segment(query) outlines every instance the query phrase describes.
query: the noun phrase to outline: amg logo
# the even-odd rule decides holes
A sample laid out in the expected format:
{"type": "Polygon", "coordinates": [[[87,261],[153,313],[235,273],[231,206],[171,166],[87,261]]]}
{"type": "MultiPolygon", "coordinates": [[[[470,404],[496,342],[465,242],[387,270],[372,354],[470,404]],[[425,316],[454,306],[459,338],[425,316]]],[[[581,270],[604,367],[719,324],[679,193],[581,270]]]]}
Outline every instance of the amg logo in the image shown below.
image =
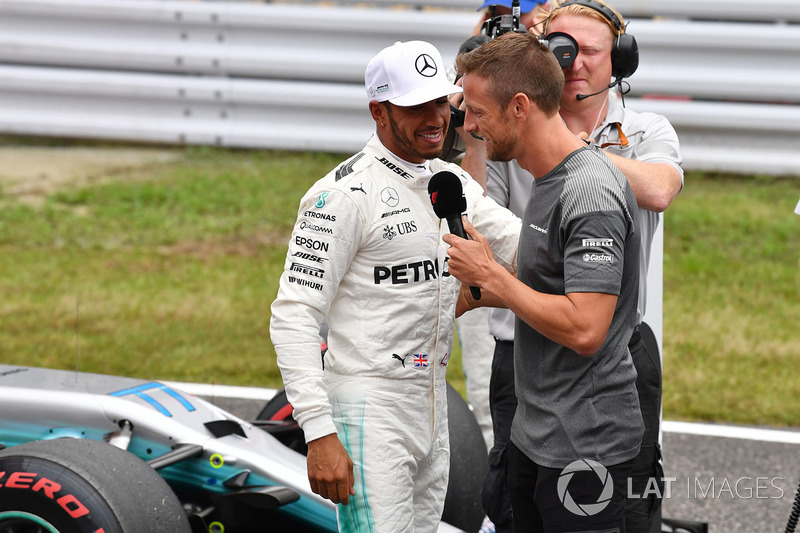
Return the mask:
{"type": "Polygon", "coordinates": [[[319,268],[306,265],[299,263],[291,263],[290,270],[298,272],[320,278],[323,278],[325,271],[319,268]]]}
{"type": "Polygon", "coordinates": [[[292,276],[288,276],[288,282],[293,283],[319,291],[322,291],[323,287],[322,284],[315,282],[307,280],[296,278],[292,276]]]}
{"type": "Polygon", "coordinates": [[[585,253],[583,257],[584,262],[610,263],[614,262],[613,261],[613,256],[608,254],[603,254],[585,253]]]}
{"type": "Polygon", "coordinates": [[[380,284],[384,281],[389,280],[393,285],[424,281],[435,280],[437,277],[437,266],[432,260],[425,260],[412,263],[392,266],[374,266],[374,284],[380,284]]]}
{"type": "Polygon", "coordinates": [[[302,259],[320,263],[321,263],[329,259],[303,252],[296,252],[292,254],[292,257],[297,257],[298,259],[302,259]]]}
{"type": "Polygon", "coordinates": [[[331,214],[323,213],[315,211],[303,211],[303,216],[311,218],[326,220],[333,222],[337,221],[336,220],[336,216],[331,214]]]}
{"type": "Polygon", "coordinates": [[[399,214],[404,213],[410,212],[410,208],[407,208],[407,207],[402,209],[390,211],[382,214],[380,218],[385,218],[399,214]]]}
{"type": "Polygon", "coordinates": [[[393,163],[387,160],[385,157],[377,158],[379,162],[380,162],[395,173],[404,178],[409,179],[413,178],[413,176],[404,170],[393,163]]]}
{"type": "Polygon", "coordinates": [[[583,247],[604,247],[608,248],[613,246],[613,239],[607,238],[590,238],[588,239],[583,239],[582,242],[583,247]]]}

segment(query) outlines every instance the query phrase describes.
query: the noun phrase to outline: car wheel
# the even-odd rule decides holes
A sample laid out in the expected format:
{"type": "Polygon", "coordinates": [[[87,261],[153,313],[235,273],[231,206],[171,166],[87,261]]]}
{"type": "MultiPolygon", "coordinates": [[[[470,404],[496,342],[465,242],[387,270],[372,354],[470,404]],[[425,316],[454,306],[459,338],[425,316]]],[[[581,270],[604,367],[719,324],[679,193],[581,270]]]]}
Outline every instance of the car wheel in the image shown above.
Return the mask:
{"type": "Polygon", "coordinates": [[[481,501],[481,491],[488,469],[488,458],[485,441],[479,426],[469,406],[455,389],[448,384],[447,394],[448,404],[448,426],[450,434],[450,457],[449,480],[442,520],[465,531],[479,531],[485,515],[481,501]]]}
{"type": "Polygon", "coordinates": [[[307,455],[307,446],[302,430],[292,416],[292,407],[287,398],[285,389],[281,388],[267,403],[258,416],[257,420],[270,423],[261,427],[277,439],[286,446],[295,451],[304,455],[307,455]]]}
{"type": "Polygon", "coordinates": [[[191,531],[187,517],[176,495],[154,469],[133,454],[103,442],[81,439],[55,439],[21,444],[0,451],[0,533],[97,533],[123,533],[137,531],[165,533],[187,533],[191,531]]]}

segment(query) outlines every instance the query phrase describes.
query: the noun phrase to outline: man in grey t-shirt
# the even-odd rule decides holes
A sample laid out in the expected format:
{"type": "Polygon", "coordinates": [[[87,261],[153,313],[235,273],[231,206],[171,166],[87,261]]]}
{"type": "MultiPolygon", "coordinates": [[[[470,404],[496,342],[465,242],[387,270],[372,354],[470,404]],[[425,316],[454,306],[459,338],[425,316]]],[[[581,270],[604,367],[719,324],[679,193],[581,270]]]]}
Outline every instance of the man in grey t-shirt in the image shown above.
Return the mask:
{"type": "MultiPolygon", "coordinates": [[[[587,133],[625,175],[634,191],[638,203],[637,222],[641,244],[639,266],[640,280],[636,326],[628,345],[637,371],[637,384],[645,431],[640,453],[634,465],[631,486],[634,494],[643,494],[649,483],[662,479],[659,440],[661,401],[661,362],[657,347],[651,347],[641,339],[651,330],[642,322],[647,304],[647,278],[651,246],[661,213],[667,208],[684,185],[678,136],[666,117],[654,113],[633,111],[624,107],[621,96],[614,90],[608,91],[610,78],[617,82],[635,72],[639,57],[625,54],[633,39],[621,14],[603,0],[554,0],[536,16],[545,22],[536,28],[543,36],[553,32],[563,32],[572,36],[580,46],[573,65],[564,69],[566,86],[560,100],[560,114],[573,134],[587,133]]],[[[496,340],[492,369],[490,397],[495,443],[490,453],[490,468],[484,488],[484,505],[496,524],[498,533],[511,531],[508,524],[509,506],[504,488],[505,480],[504,452],[516,404],[513,383],[514,316],[506,309],[491,309],[490,314],[490,331],[496,340]]],[[[489,196],[521,217],[530,194],[533,177],[515,161],[487,161],[480,147],[470,143],[463,167],[473,175],[488,174],[487,192],[489,196]]],[[[626,526],[629,533],[652,533],[661,530],[661,500],[652,490],[647,498],[632,498],[628,503],[626,526]]]]}
{"type": "Polygon", "coordinates": [[[494,262],[485,238],[466,221],[465,228],[475,242],[448,235],[443,238],[450,246],[449,272],[466,285],[482,287],[484,294],[478,304],[509,307],[516,315],[514,366],[519,403],[512,426],[508,457],[514,528],[520,531],[625,529],[626,480],[641,443],[643,425],[635,386],[636,374],[627,345],[635,323],[638,286],[639,239],[635,224],[636,200],[624,174],[595,146],[590,147],[571,133],[557,113],[565,77],[554,57],[532,34],[508,33],[457,59],[458,72],[462,74],[466,112],[464,128],[485,138],[488,158],[499,162],[514,159],[537,179],[524,216],[519,248],[517,278],[494,262]],[[586,469],[574,465],[591,465],[592,473],[608,473],[608,485],[561,482],[565,473],[575,476],[586,469]],[[598,503],[589,511],[577,504],[592,499],[598,503]]]}

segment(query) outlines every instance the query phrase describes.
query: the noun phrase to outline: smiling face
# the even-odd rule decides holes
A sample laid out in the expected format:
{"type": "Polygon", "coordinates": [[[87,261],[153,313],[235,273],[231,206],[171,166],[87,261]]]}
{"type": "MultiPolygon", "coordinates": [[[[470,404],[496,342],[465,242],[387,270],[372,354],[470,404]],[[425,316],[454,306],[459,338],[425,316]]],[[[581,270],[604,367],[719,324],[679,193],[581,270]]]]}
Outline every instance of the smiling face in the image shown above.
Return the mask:
{"type": "Polygon", "coordinates": [[[579,46],[579,51],[572,66],[564,70],[565,80],[565,85],[562,97],[562,106],[574,103],[578,94],[590,94],[606,88],[610,82],[612,74],[611,51],[615,36],[610,26],[601,20],[588,16],[569,14],[556,15],[547,26],[547,32],[562,32],[567,33],[575,39],[579,46]]]}
{"type": "Polygon", "coordinates": [[[398,106],[388,103],[381,104],[381,108],[385,111],[386,121],[379,131],[381,140],[386,148],[400,158],[412,163],[419,163],[441,156],[443,150],[445,134],[449,125],[450,113],[450,105],[447,96],[417,106],[405,107],[398,106]]]}
{"type": "Polygon", "coordinates": [[[515,128],[515,120],[509,109],[511,104],[503,109],[488,92],[488,80],[474,73],[464,75],[463,82],[464,96],[466,109],[464,127],[465,131],[478,135],[486,141],[487,158],[494,161],[509,161],[515,158],[515,154],[519,141],[519,136],[515,128]]]}

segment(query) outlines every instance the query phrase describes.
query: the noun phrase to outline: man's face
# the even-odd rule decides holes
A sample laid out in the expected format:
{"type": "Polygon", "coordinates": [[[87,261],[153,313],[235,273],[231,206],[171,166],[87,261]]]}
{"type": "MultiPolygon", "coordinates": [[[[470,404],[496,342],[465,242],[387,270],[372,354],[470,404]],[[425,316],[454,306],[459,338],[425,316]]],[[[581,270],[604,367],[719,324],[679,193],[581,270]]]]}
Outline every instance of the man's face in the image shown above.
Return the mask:
{"type": "Polygon", "coordinates": [[[576,40],[579,46],[579,51],[572,66],[564,70],[565,78],[565,86],[561,100],[562,106],[574,103],[578,94],[589,94],[602,90],[610,84],[612,67],[611,60],[611,53],[614,37],[613,32],[607,23],[588,16],[569,14],[564,14],[556,17],[550,22],[547,29],[548,33],[557,31],[569,34],[576,40]]]}
{"type": "Polygon", "coordinates": [[[449,99],[445,96],[418,106],[402,107],[390,104],[386,105],[388,122],[391,130],[391,134],[388,139],[382,139],[389,150],[400,158],[412,163],[419,163],[441,156],[443,150],[445,134],[449,125],[450,113],[449,99]]]}
{"type": "Polygon", "coordinates": [[[508,108],[501,108],[488,92],[488,80],[475,74],[468,74],[462,78],[466,110],[464,126],[465,131],[478,135],[485,140],[487,151],[487,158],[494,161],[509,161],[515,158],[514,154],[519,141],[518,135],[513,127],[513,119],[508,108]]]}

